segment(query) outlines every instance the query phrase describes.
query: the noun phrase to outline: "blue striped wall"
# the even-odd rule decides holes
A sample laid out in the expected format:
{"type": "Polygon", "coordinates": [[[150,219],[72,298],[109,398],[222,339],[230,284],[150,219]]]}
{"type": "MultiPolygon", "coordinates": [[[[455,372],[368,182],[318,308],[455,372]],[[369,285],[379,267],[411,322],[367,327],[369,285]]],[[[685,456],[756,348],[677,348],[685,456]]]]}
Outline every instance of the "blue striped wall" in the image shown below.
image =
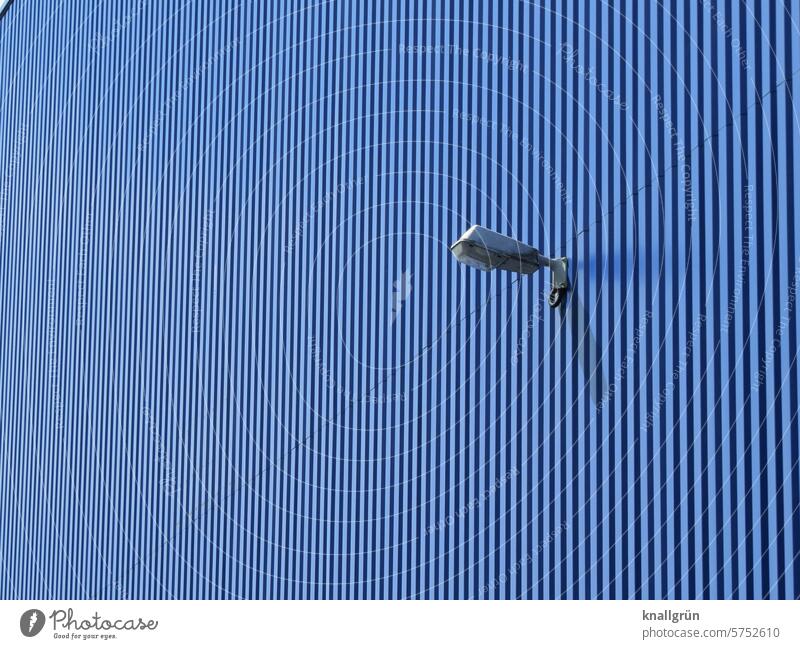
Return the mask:
{"type": "Polygon", "coordinates": [[[800,494],[796,291],[800,268],[794,191],[800,122],[792,99],[800,57],[800,6],[797,2],[712,1],[305,2],[13,1],[0,24],[0,597],[15,598],[792,598],[800,596],[800,494]],[[545,305],[548,277],[482,273],[455,263],[446,246],[474,222],[569,257],[573,292],[556,312],[545,305]]]}

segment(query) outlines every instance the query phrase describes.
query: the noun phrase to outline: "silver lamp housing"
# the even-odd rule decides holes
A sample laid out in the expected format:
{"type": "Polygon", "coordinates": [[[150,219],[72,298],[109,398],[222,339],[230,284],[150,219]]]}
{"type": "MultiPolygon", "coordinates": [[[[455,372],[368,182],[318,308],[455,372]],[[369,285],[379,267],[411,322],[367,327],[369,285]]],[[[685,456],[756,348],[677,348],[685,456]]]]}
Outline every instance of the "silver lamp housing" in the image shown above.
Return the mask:
{"type": "Polygon", "coordinates": [[[559,305],[564,294],[568,289],[567,258],[549,258],[533,247],[502,234],[474,224],[450,246],[450,250],[459,262],[482,271],[503,270],[526,275],[534,273],[543,267],[550,268],[553,276],[553,285],[548,301],[553,308],[559,305]]]}

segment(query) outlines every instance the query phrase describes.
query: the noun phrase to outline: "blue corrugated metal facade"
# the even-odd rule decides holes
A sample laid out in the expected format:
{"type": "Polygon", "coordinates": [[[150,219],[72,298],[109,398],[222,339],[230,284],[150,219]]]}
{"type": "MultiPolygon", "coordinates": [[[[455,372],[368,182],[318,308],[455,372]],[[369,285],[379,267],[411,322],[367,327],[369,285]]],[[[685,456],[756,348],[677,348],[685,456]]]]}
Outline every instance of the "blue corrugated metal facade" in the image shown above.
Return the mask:
{"type": "Polygon", "coordinates": [[[0,596],[14,598],[787,598],[800,596],[800,495],[796,292],[800,251],[794,194],[800,121],[792,101],[796,68],[800,67],[800,4],[786,1],[556,2],[191,2],[14,0],[0,23],[0,476],[0,596]],[[474,222],[569,258],[573,291],[557,311],[545,305],[549,277],[484,273],[456,264],[447,246],[474,222]]]}

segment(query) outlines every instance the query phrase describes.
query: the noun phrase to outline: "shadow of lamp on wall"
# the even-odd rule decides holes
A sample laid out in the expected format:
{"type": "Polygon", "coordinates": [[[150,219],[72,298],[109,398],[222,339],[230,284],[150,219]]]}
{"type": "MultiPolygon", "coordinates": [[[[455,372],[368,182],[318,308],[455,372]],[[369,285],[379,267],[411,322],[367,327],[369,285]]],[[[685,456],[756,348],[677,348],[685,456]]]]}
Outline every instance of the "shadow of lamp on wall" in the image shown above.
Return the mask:
{"type": "MultiPolygon", "coordinates": [[[[568,276],[568,261],[566,257],[549,258],[533,247],[509,237],[480,226],[472,226],[456,241],[450,246],[450,250],[459,262],[484,271],[499,269],[522,274],[531,274],[543,268],[550,268],[553,283],[547,300],[553,309],[559,306],[570,287],[568,276]]],[[[571,314],[565,314],[569,322],[569,331],[574,347],[573,359],[577,359],[584,373],[593,402],[599,406],[607,389],[607,384],[602,375],[601,366],[602,356],[591,330],[589,314],[579,297],[573,293],[571,314]]]]}

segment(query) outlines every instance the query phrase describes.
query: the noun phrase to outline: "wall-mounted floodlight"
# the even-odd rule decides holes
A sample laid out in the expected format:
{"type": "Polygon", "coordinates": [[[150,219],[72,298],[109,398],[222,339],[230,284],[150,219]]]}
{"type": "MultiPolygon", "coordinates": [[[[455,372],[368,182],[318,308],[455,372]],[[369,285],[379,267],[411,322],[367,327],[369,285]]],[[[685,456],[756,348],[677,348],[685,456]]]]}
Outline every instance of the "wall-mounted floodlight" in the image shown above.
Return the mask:
{"type": "Polygon", "coordinates": [[[472,226],[449,248],[458,261],[475,268],[486,271],[498,269],[524,274],[531,274],[546,266],[551,270],[553,285],[547,301],[551,307],[558,307],[569,286],[567,272],[567,258],[549,258],[543,255],[535,248],[506,236],[479,226],[472,226]]]}

